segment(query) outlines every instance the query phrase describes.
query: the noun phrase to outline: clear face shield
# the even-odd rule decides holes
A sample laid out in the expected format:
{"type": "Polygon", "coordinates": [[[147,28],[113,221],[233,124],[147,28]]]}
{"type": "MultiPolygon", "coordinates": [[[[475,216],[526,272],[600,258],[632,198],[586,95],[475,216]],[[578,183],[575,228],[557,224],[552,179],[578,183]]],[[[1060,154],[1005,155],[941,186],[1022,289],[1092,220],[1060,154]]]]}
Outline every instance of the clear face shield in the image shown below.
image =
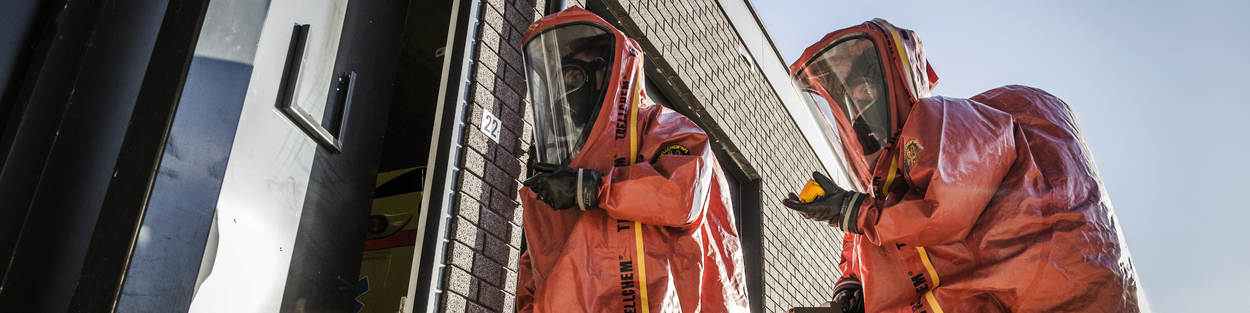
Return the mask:
{"type": "Polygon", "coordinates": [[[530,93],[532,100],[532,115],[535,129],[533,153],[536,161],[541,165],[555,167],[567,165],[583,146],[593,126],[604,98],[611,68],[614,45],[613,35],[602,28],[586,24],[559,25],[536,36],[525,46],[526,68],[530,93]]]}
{"type": "Polygon", "coordinates": [[[881,61],[874,42],[864,34],[853,34],[836,42],[828,49],[815,56],[812,61],[800,69],[795,77],[795,84],[804,94],[804,98],[814,112],[820,112],[822,126],[828,134],[836,130],[832,107],[837,107],[852,126],[870,168],[875,166],[876,157],[885,145],[890,133],[889,101],[881,61]]]}

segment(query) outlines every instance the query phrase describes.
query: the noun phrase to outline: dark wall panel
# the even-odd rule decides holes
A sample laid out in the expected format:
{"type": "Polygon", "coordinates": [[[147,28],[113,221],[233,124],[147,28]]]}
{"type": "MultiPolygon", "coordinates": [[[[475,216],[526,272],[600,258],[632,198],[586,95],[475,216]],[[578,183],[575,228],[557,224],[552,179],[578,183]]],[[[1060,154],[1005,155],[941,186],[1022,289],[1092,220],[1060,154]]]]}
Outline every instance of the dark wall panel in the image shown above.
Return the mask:
{"type": "Polygon", "coordinates": [[[120,2],[100,3],[85,1],[70,4],[61,17],[63,36],[58,36],[30,100],[29,107],[45,110],[36,117],[23,119],[14,147],[2,174],[4,195],[0,203],[26,205],[30,208],[11,268],[6,272],[4,293],[0,295],[0,308],[31,308],[25,312],[66,312],[83,266],[83,262],[130,118],[139,93],[165,11],[165,3],[120,2]]]}
{"type": "MultiPolygon", "coordinates": [[[[0,11],[0,114],[3,114],[10,105],[11,97],[9,93],[14,80],[22,79],[14,76],[20,73],[25,64],[25,59],[29,56],[28,52],[37,41],[36,36],[31,33],[39,10],[39,1],[6,1],[0,11]]],[[[0,121],[0,126],[5,125],[0,121]]]]}

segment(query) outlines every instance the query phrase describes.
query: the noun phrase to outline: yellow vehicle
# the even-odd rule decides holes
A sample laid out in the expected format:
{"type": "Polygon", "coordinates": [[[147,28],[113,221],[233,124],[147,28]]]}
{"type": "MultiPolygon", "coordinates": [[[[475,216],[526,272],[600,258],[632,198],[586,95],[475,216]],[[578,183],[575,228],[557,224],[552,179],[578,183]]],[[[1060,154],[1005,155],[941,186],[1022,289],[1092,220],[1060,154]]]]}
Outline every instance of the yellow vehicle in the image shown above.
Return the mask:
{"type": "Polygon", "coordinates": [[[418,230],[418,217],[426,168],[422,166],[380,173],[377,179],[366,242],[362,251],[360,274],[358,286],[360,294],[357,298],[356,312],[379,313],[392,313],[398,311],[409,281],[415,242],[418,230]]]}

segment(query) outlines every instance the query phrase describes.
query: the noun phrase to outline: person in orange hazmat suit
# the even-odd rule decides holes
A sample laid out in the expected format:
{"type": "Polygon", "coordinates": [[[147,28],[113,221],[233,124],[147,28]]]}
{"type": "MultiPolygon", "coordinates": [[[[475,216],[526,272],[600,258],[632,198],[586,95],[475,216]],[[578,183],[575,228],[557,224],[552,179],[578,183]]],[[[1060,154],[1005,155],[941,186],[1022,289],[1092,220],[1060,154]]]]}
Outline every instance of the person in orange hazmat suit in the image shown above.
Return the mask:
{"type": "Polygon", "coordinates": [[[1072,111],[1065,102],[1040,89],[1015,85],[997,88],[968,99],[929,96],[937,78],[915,33],[879,19],[830,33],[811,47],[791,66],[792,78],[814,111],[823,113],[821,126],[838,134],[851,184],[847,191],[819,172],[812,174],[824,195],[805,201],[791,193],[782,203],[808,218],[827,223],[846,232],[840,268],[844,276],[834,288],[834,301],[847,311],[888,312],[1138,312],[1144,299],[1119,225],[1072,111]]]}
{"type": "Polygon", "coordinates": [[[689,119],[669,109],[647,102],[641,50],[637,43],[594,14],[574,6],[533,23],[525,33],[523,47],[534,125],[531,169],[537,170],[520,189],[527,249],[520,258],[516,304],[518,312],[744,312],[747,306],[745,273],[727,186],[705,132],[689,119]]]}

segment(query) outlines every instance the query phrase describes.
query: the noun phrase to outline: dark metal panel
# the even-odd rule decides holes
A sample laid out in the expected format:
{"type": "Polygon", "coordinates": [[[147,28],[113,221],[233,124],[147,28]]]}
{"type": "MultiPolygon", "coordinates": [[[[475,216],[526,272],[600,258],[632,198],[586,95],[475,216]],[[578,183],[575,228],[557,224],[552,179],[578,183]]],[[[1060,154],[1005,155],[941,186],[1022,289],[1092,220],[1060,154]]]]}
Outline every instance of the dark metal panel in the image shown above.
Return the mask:
{"type": "MultiPolygon", "coordinates": [[[[167,7],[152,12],[160,23],[143,25],[145,31],[155,26],[156,30],[154,47],[142,63],[121,64],[144,69],[142,83],[133,102],[133,111],[124,127],[125,131],[99,212],[70,305],[70,312],[109,312],[115,307],[155,176],[189,68],[201,25],[208,5],[208,0],[170,0],[167,7]]],[[[139,4],[140,8],[124,8],[139,11],[151,6],[139,4]]]]}
{"type": "MultiPolygon", "coordinates": [[[[282,302],[281,312],[350,312],[354,310],[353,300],[357,294],[357,280],[365,233],[388,111],[393,93],[392,86],[407,2],[398,0],[381,1],[353,1],[349,3],[343,27],[335,69],[336,76],[343,73],[356,72],[352,103],[348,110],[341,139],[343,149],[339,154],[321,147],[317,150],[299,224],[282,302]]],[[[326,86],[331,89],[323,121],[333,120],[339,106],[345,106],[344,90],[336,90],[338,86],[326,86]]]]}
{"type": "Polygon", "coordinates": [[[744,260],[749,305],[752,313],[760,313],[765,312],[764,303],[764,296],[766,292],[763,272],[764,256],[762,241],[762,179],[743,181],[738,187],[738,197],[740,201],[736,202],[738,214],[737,219],[739,226],[739,235],[742,242],[742,249],[744,260]]]}
{"type": "MultiPolygon", "coordinates": [[[[5,9],[0,11],[0,82],[0,86],[8,86],[9,81],[14,78],[15,71],[21,67],[22,56],[25,50],[30,48],[31,31],[39,5],[39,1],[12,1],[12,3],[5,3],[5,9]]],[[[0,99],[7,99],[6,90],[0,89],[0,99]]]]}
{"type": "Polygon", "coordinates": [[[27,140],[15,146],[15,139],[24,118],[29,113],[28,127],[24,133],[28,137],[51,137],[56,125],[41,125],[33,130],[29,128],[36,121],[50,120],[62,114],[65,106],[48,105],[37,107],[27,113],[26,107],[36,82],[44,61],[51,57],[63,60],[77,58],[82,50],[81,46],[61,50],[56,54],[49,53],[49,47],[55,42],[57,26],[49,20],[61,15],[65,8],[63,1],[43,1],[33,20],[28,22],[32,25],[28,33],[29,37],[15,43],[14,49],[21,47],[25,50],[15,50],[13,57],[19,64],[8,77],[1,77],[8,80],[0,97],[0,258],[0,289],[3,289],[3,278],[8,268],[8,256],[12,255],[29,208],[28,203],[33,187],[27,184],[38,176],[37,163],[42,162],[41,156],[45,156],[50,143],[27,140]],[[7,162],[14,146],[22,149],[24,158],[11,162],[7,162]]]}
{"type": "MultiPolygon", "coordinates": [[[[14,76],[20,72],[26,51],[31,48],[32,31],[37,15],[39,1],[14,1],[5,3],[4,10],[0,10],[0,99],[8,99],[6,86],[10,86],[11,79],[21,79],[14,76]]],[[[0,108],[5,108],[10,104],[4,103],[0,108]]]]}
{"type": "Polygon", "coordinates": [[[52,23],[41,42],[46,51],[35,56],[39,59],[49,61],[49,66],[36,68],[32,65],[33,76],[28,83],[31,94],[20,100],[22,106],[35,105],[12,119],[7,126],[4,136],[13,136],[11,144],[5,147],[5,161],[0,168],[0,206],[4,219],[0,220],[4,227],[0,227],[0,252],[4,252],[0,268],[0,306],[6,303],[7,296],[2,290],[8,285],[11,256],[15,253],[21,230],[26,220],[38,180],[60,126],[60,119],[69,106],[68,97],[75,86],[71,83],[77,73],[75,68],[86,48],[83,43],[88,37],[85,30],[90,29],[89,20],[93,19],[95,11],[85,4],[65,7],[49,14],[55,17],[66,17],[64,23],[52,23]]]}
{"type": "Polygon", "coordinates": [[[58,13],[55,40],[50,46],[45,66],[40,69],[12,150],[0,178],[0,203],[29,208],[0,296],[0,307],[30,309],[18,311],[41,312],[65,312],[79,280],[88,246],[109,181],[113,175],[124,136],[145,78],[165,10],[164,2],[157,5],[133,2],[104,4],[93,1],[65,3],[64,10],[58,13]]]}
{"type": "Polygon", "coordinates": [[[15,124],[25,107],[17,101],[17,95],[23,93],[28,69],[37,68],[31,64],[36,60],[45,27],[49,16],[56,11],[52,6],[58,1],[11,1],[5,3],[4,10],[0,10],[0,164],[3,164],[15,132],[15,124]]]}
{"type": "Polygon", "coordinates": [[[158,308],[162,311],[186,311],[189,307],[205,245],[249,82],[252,65],[210,58],[196,57],[192,61],[155,180],[116,310],[120,312],[143,312],[158,308]]]}

